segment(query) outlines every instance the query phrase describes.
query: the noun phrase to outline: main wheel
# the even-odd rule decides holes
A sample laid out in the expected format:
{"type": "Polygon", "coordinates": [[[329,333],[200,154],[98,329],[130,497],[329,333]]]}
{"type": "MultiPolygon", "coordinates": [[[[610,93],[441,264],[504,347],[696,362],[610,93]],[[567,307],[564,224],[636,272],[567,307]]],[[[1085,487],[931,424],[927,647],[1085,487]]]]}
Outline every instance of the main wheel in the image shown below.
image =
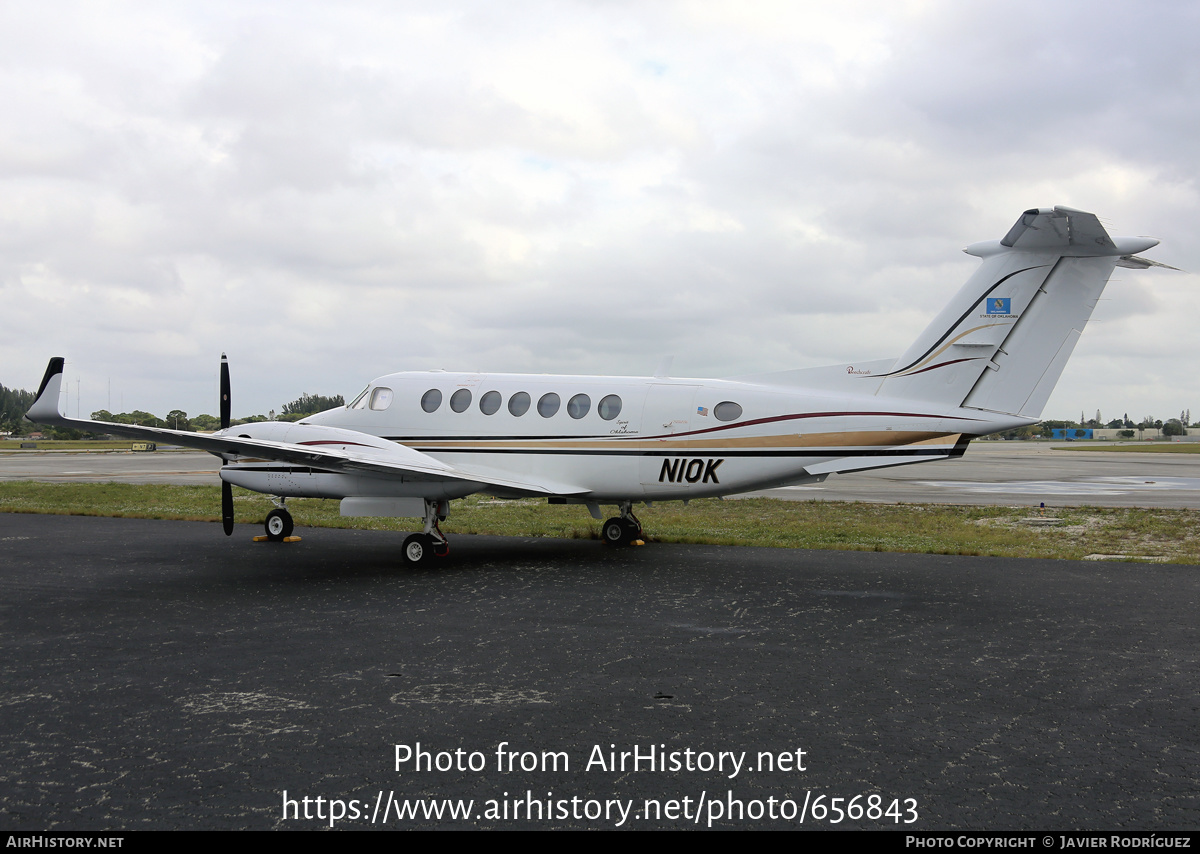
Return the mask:
{"type": "Polygon", "coordinates": [[[627,546],[633,538],[630,527],[625,520],[619,517],[614,517],[606,521],[602,528],[602,538],[606,544],[614,546],[627,546]]]}
{"type": "Polygon", "coordinates": [[[291,515],[286,509],[275,509],[268,514],[265,521],[265,528],[268,539],[273,542],[280,542],[291,535],[294,529],[294,523],[291,515]]]}
{"type": "Polygon", "coordinates": [[[434,558],[434,542],[431,536],[421,533],[414,533],[405,540],[403,548],[403,554],[406,562],[414,566],[426,565],[434,558]]]}

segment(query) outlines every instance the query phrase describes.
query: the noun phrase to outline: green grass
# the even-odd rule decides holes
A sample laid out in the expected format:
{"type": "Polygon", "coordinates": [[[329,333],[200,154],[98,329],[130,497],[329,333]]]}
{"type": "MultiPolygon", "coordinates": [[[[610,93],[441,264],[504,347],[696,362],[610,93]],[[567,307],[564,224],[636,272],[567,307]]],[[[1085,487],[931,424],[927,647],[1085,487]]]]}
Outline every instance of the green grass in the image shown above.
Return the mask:
{"type": "Polygon", "coordinates": [[[1085,444],[1075,444],[1064,446],[1054,446],[1051,450],[1124,452],[1141,453],[1194,454],[1200,454],[1200,443],[1195,442],[1183,443],[1148,443],[1126,444],[1110,444],[1103,442],[1092,442],[1085,444]]]}
{"type": "MultiPolygon", "coordinates": [[[[844,502],[796,502],[759,498],[739,500],[697,500],[686,507],[674,501],[636,510],[650,541],[795,548],[1079,559],[1091,554],[1154,556],[1182,563],[1200,563],[1200,511],[1114,508],[1062,508],[1046,512],[1054,524],[1044,528],[1038,509],[915,504],[903,505],[844,502]]],[[[0,512],[106,516],[219,522],[219,490],[213,487],[117,484],[0,482],[0,512]]],[[[508,502],[476,495],[453,503],[445,533],[599,539],[599,525],[581,505],[550,505],[534,498],[508,502]]],[[[299,526],[415,531],[416,519],[341,518],[337,501],[292,498],[287,504],[299,526]]],[[[274,505],[264,496],[235,488],[235,508],[237,523],[260,525],[274,505]]]]}

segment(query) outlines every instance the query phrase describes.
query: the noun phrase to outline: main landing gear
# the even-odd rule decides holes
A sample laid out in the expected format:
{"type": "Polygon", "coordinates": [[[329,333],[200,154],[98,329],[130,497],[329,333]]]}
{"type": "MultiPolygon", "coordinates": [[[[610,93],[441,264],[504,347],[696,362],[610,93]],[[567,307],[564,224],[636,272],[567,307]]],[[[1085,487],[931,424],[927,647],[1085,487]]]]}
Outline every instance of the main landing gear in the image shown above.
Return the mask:
{"type": "Polygon", "coordinates": [[[440,530],[439,523],[445,520],[449,508],[448,501],[425,499],[424,531],[415,533],[406,538],[403,547],[403,555],[406,562],[414,566],[428,565],[433,559],[447,556],[449,552],[449,542],[440,530]]]}
{"type": "Polygon", "coordinates": [[[643,532],[641,523],[632,512],[632,501],[626,501],[619,505],[620,516],[608,519],[602,526],[602,539],[607,545],[616,546],[625,546],[637,543],[641,544],[643,532]]]}

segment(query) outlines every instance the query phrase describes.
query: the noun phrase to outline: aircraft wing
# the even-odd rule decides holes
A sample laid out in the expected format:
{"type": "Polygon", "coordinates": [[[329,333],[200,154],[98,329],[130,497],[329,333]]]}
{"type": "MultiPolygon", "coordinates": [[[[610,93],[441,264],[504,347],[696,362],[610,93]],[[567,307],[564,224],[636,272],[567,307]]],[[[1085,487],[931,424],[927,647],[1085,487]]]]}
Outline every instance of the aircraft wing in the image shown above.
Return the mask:
{"type": "Polygon", "coordinates": [[[548,481],[543,478],[516,480],[461,466],[452,466],[406,446],[357,431],[331,427],[275,422],[242,425],[209,434],[117,423],[68,418],[61,413],[58,406],[64,359],[57,357],[51,359],[35,400],[25,417],[31,422],[92,432],[101,432],[204,450],[226,459],[234,457],[276,461],[337,472],[355,472],[394,477],[409,481],[453,481],[499,487],[539,495],[575,495],[590,491],[580,487],[548,481]]]}

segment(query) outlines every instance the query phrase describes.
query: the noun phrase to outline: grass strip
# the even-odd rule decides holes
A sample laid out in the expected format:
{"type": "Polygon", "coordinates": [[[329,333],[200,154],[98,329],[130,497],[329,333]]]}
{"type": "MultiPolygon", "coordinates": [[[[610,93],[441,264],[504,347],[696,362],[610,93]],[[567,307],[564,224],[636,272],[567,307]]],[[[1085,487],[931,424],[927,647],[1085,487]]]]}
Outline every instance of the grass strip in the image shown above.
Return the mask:
{"type": "MultiPolygon", "coordinates": [[[[1037,508],[812,501],[800,502],[757,498],[733,500],[701,499],[690,503],[666,502],[637,511],[651,542],[1042,558],[1079,559],[1095,554],[1154,557],[1172,562],[1200,564],[1200,511],[1123,508],[1066,507],[1040,512],[1037,508]]],[[[0,482],[0,512],[99,516],[220,522],[220,491],[212,487],[107,483],[56,483],[0,482]]],[[[454,502],[443,529],[446,533],[599,539],[599,525],[581,505],[548,505],[541,499],[501,500],[478,495],[454,502]]],[[[293,498],[287,502],[298,526],[407,531],[417,529],[416,519],[341,518],[337,501],[293,498]]],[[[273,505],[265,496],[235,488],[236,522],[260,526],[273,505]]]]}
{"type": "Polygon", "coordinates": [[[1107,444],[1103,443],[1085,444],[1075,444],[1064,446],[1053,446],[1051,450],[1120,452],[1133,453],[1195,454],[1200,454],[1200,443],[1191,442],[1187,443],[1153,444],[1107,444]]]}

